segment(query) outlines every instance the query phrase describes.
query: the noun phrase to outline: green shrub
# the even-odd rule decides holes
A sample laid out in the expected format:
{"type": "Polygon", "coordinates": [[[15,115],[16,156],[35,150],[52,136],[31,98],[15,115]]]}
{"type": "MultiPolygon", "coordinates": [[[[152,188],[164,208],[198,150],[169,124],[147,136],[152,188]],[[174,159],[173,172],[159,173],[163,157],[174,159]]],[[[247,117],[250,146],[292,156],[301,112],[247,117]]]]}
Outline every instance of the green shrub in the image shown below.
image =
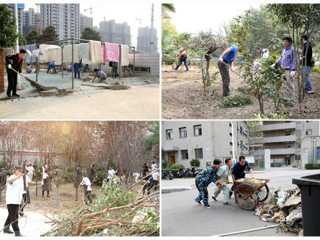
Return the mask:
{"type": "Polygon", "coordinates": [[[190,161],[190,165],[193,166],[195,164],[196,167],[199,167],[200,165],[200,161],[197,159],[193,159],[190,161]]]}
{"type": "Polygon", "coordinates": [[[184,165],[180,164],[173,164],[172,166],[171,164],[170,170],[177,169],[179,169],[181,166],[183,170],[185,169],[184,165]]]}
{"type": "Polygon", "coordinates": [[[320,169],[320,163],[307,163],[309,164],[305,164],[305,168],[309,170],[310,169],[320,169]]]}
{"type": "Polygon", "coordinates": [[[223,100],[221,104],[223,108],[241,107],[242,106],[253,104],[253,102],[249,96],[233,95],[235,96],[229,96],[223,100]]]}
{"type": "Polygon", "coordinates": [[[320,73],[320,67],[313,67],[312,70],[313,72],[317,72],[320,73]]]}
{"type": "Polygon", "coordinates": [[[94,176],[93,182],[99,185],[102,185],[104,179],[107,179],[108,174],[103,165],[99,164],[100,165],[97,165],[95,169],[96,173],[95,178],[94,176]]]}

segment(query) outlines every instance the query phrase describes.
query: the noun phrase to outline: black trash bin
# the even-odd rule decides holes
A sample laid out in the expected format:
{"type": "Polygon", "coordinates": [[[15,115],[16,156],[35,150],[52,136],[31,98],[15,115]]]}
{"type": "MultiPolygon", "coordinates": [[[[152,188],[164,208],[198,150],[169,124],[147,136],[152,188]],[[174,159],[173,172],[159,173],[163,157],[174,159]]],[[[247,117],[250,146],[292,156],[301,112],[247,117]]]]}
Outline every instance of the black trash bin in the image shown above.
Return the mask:
{"type": "Polygon", "coordinates": [[[297,179],[293,179],[291,183],[298,185],[301,191],[302,210],[303,224],[303,236],[320,236],[320,174],[311,175],[307,176],[297,179]]]}

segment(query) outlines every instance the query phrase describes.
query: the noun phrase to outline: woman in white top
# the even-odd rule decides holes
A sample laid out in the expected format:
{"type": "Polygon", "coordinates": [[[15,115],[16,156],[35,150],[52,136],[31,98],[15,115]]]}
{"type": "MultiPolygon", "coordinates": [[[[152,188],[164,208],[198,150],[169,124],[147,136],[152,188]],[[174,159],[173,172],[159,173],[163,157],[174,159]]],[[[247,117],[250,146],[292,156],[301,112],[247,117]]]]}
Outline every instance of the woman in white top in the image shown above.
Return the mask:
{"type": "Polygon", "coordinates": [[[32,181],[34,169],[31,163],[30,163],[28,167],[27,166],[28,175],[30,179],[30,181],[32,181]]]}
{"type": "Polygon", "coordinates": [[[83,179],[79,186],[80,188],[82,184],[84,187],[84,200],[87,206],[89,204],[90,200],[90,194],[92,190],[91,183],[89,179],[87,174],[85,172],[83,175],[83,179]]]}
{"type": "Polygon", "coordinates": [[[108,181],[114,177],[115,172],[111,166],[109,167],[108,176],[108,180],[106,181],[108,181]]]}
{"type": "Polygon", "coordinates": [[[20,166],[16,166],[13,172],[13,175],[10,176],[7,181],[6,201],[8,212],[8,216],[5,223],[4,233],[14,233],[9,229],[10,225],[12,225],[12,227],[15,233],[15,236],[21,236],[20,231],[18,224],[18,216],[19,208],[20,204],[24,206],[24,201],[22,197],[23,191],[23,183],[21,178],[24,174],[22,173],[22,169],[20,166]]]}

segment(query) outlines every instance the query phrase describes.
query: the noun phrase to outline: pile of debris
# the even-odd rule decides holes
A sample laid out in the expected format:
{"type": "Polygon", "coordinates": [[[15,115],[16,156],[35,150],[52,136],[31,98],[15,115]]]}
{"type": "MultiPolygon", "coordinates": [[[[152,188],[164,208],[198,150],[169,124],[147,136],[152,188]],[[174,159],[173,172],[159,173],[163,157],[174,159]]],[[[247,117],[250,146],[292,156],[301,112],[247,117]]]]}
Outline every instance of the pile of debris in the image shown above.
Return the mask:
{"type": "Polygon", "coordinates": [[[270,194],[271,197],[268,203],[262,202],[258,205],[255,211],[257,216],[260,216],[263,221],[266,221],[278,223],[280,228],[284,231],[287,232],[287,231],[299,234],[300,236],[302,233],[302,214],[300,189],[297,186],[295,189],[291,190],[280,191],[280,190],[274,192],[274,194],[270,194]]]}

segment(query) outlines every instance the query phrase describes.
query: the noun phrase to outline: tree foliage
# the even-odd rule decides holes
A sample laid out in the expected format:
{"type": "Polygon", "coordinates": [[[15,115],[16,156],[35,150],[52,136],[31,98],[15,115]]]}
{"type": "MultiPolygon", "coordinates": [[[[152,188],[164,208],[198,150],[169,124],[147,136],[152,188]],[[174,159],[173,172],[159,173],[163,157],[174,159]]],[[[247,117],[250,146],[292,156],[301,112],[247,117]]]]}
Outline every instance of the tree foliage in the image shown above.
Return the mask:
{"type": "Polygon", "coordinates": [[[7,4],[0,4],[0,48],[11,48],[15,46],[18,35],[16,32],[17,28],[16,30],[15,18],[10,19],[11,15],[11,11],[7,8],[7,4]]]}
{"type": "Polygon", "coordinates": [[[25,39],[27,40],[27,44],[36,44],[38,41],[40,37],[40,36],[37,30],[32,30],[26,35],[25,39]]]}
{"type": "Polygon", "coordinates": [[[101,37],[99,32],[89,27],[87,27],[82,31],[81,35],[81,39],[93,40],[97,41],[101,41],[101,37]]]}
{"type": "Polygon", "coordinates": [[[54,26],[51,25],[47,26],[44,30],[43,28],[42,33],[39,37],[39,42],[45,42],[54,41],[58,40],[59,35],[57,34],[54,26]]]}

